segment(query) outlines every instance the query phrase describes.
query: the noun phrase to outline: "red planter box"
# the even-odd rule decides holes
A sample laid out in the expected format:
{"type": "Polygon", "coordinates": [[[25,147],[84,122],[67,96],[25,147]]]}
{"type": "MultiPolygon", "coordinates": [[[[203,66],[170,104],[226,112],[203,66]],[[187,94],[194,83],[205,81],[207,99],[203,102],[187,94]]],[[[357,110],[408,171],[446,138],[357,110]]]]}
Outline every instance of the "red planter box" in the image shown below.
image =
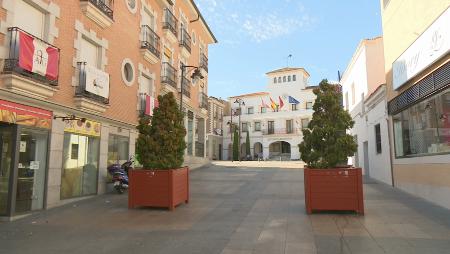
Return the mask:
{"type": "Polygon", "coordinates": [[[314,211],[355,211],[363,216],[364,213],[363,193],[362,180],[362,172],[361,168],[345,168],[323,169],[316,169],[304,168],[305,202],[307,213],[310,214],[314,211]]]}
{"type": "Polygon", "coordinates": [[[156,207],[166,207],[172,210],[178,205],[184,202],[189,203],[189,168],[186,167],[178,169],[160,170],[155,170],[133,169],[129,171],[128,207],[133,208],[141,206],[156,207]]]}

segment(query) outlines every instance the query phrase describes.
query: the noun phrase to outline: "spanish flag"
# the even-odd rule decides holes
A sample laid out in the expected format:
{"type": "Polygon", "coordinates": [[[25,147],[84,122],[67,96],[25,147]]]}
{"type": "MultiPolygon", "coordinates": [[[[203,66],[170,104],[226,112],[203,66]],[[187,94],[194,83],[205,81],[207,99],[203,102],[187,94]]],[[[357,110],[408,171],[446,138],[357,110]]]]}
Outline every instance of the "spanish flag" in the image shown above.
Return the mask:
{"type": "Polygon", "coordinates": [[[276,111],[277,107],[277,104],[273,101],[271,97],[270,96],[271,105],[270,105],[273,110],[276,111]]]}

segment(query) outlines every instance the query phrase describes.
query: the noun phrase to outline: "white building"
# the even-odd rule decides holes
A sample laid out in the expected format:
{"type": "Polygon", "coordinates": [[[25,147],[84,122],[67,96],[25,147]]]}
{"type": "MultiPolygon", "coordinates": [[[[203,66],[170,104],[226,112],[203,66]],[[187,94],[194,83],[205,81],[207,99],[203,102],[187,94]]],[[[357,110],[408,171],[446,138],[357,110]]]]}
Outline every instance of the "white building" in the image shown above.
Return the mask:
{"type": "Polygon", "coordinates": [[[384,68],[384,61],[383,40],[381,36],[373,39],[366,39],[361,41],[354,54],[341,80],[344,99],[344,106],[350,113],[355,123],[350,132],[356,139],[358,146],[357,153],[350,160],[350,164],[357,166],[362,167],[364,174],[388,184],[392,184],[390,152],[387,121],[388,117],[387,110],[386,92],[384,68]]]}
{"type": "Polygon", "coordinates": [[[230,133],[231,121],[234,125],[239,123],[239,103],[234,103],[239,99],[246,105],[241,105],[242,114],[240,116],[241,128],[241,143],[240,150],[241,158],[245,158],[245,146],[247,131],[249,132],[251,153],[252,159],[260,158],[274,160],[296,160],[300,159],[298,145],[302,140],[302,128],[306,128],[313,114],[312,106],[315,99],[312,87],[307,86],[309,74],[304,68],[283,68],[267,73],[268,83],[267,91],[230,97],[229,101],[233,112],[232,116],[224,116],[223,123],[224,128],[223,153],[224,160],[231,160],[232,156],[232,137],[230,133]]]}

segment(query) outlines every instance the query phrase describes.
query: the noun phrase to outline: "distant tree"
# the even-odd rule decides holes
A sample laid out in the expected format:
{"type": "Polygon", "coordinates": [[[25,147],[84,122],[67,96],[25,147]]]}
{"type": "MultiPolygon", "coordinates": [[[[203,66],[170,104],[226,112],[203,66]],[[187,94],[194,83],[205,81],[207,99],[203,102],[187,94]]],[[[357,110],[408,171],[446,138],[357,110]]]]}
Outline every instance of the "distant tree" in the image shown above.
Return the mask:
{"type": "Polygon", "coordinates": [[[354,123],[350,115],[341,105],[341,94],[335,85],[329,84],[327,80],[323,80],[320,84],[318,88],[314,89],[314,93],[316,98],[313,108],[314,112],[313,117],[308,126],[308,129],[303,129],[303,142],[299,144],[299,148],[301,155],[301,159],[311,168],[333,168],[342,163],[346,163],[347,157],[353,156],[357,149],[357,145],[352,136],[345,132],[352,128],[354,123]]]}
{"type": "Polygon", "coordinates": [[[246,158],[251,158],[250,143],[249,131],[245,132],[247,133],[246,136],[246,158]]]}
{"type": "Polygon", "coordinates": [[[238,129],[236,126],[233,126],[234,130],[233,145],[233,160],[235,161],[239,160],[239,147],[240,143],[238,129]]]}
{"type": "Polygon", "coordinates": [[[186,131],[183,122],[183,114],[178,107],[174,96],[171,92],[162,96],[158,96],[159,107],[154,109],[154,113],[153,117],[145,116],[141,117],[137,128],[139,131],[136,147],[137,160],[143,165],[144,169],[172,169],[181,167],[184,160],[184,151],[186,147],[185,139],[186,131]]]}

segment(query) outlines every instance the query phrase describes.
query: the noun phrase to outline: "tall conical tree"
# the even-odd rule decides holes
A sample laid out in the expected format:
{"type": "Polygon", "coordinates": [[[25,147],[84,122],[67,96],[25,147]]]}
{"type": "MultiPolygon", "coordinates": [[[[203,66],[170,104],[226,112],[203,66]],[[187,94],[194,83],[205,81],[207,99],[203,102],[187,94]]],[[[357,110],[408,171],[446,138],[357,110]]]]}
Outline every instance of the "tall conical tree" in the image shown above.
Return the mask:
{"type": "Polygon", "coordinates": [[[246,157],[249,158],[250,158],[251,154],[250,148],[250,144],[249,131],[247,131],[246,138],[246,157]]]}
{"type": "Polygon", "coordinates": [[[239,160],[239,145],[240,145],[238,129],[236,126],[233,126],[234,130],[233,143],[233,160],[235,161],[239,160]]]}
{"type": "Polygon", "coordinates": [[[353,127],[354,122],[349,114],[341,105],[341,92],[333,85],[329,84],[327,80],[323,80],[320,84],[318,88],[314,89],[314,93],[316,98],[313,108],[314,111],[312,119],[307,128],[303,130],[303,142],[298,146],[301,154],[301,158],[310,168],[332,168],[342,163],[346,163],[347,157],[351,156],[356,152],[357,146],[352,136],[345,132],[353,127]]]}
{"type": "Polygon", "coordinates": [[[184,151],[186,147],[185,139],[186,131],[183,122],[183,114],[178,107],[174,96],[171,92],[162,96],[158,96],[159,107],[155,109],[153,117],[143,116],[140,120],[138,127],[139,133],[136,146],[136,152],[138,161],[142,164],[144,168],[151,169],[172,169],[181,167],[184,159],[184,151]]]}

